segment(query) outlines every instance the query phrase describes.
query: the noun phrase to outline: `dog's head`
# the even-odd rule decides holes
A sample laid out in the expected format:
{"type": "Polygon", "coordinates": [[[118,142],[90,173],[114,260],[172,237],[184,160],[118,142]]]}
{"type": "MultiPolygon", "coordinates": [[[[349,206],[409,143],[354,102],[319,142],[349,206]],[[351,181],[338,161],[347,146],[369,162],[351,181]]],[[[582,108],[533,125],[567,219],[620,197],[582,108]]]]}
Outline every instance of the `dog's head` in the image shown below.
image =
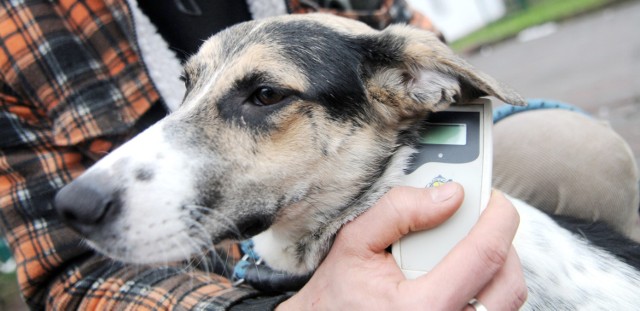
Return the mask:
{"type": "Polygon", "coordinates": [[[56,198],[56,208],[63,218],[86,237],[95,248],[115,258],[136,262],[149,262],[185,259],[224,239],[250,236],[269,229],[260,240],[270,245],[264,251],[277,268],[301,272],[312,270],[323,257],[339,227],[365,209],[391,186],[400,174],[409,150],[411,133],[428,113],[446,108],[451,103],[489,94],[512,104],[524,103],[521,97],[473,68],[455,55],[432,34],[403,26],[393,26],[383,31],[376,31],[358,22],[327,15],[302,15],[248,22],[223,31],[205,42],[199,52],[186,63],[184,71],[187,93],[179,109],[101,160],[80,177],[61,190],[56,198]]]}

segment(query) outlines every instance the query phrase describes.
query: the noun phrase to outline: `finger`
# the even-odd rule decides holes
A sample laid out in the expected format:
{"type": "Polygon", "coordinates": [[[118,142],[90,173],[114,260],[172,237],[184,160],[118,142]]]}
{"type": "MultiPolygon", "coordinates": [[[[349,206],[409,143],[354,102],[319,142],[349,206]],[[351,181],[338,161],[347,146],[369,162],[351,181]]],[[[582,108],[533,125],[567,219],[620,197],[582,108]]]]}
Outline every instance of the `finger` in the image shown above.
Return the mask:
{"type": "MultiPolygon", "coordinates": [[[[489,310],[519,310],[526,300],[527,294],[527,288],[524,279],[521,263],[514,248],[511,248],[504,266],[498,271],[493,279],[481,291],[475,298],[479,301],[489,310]]],[[[474,311],[472,307],[468,307],[466,311],[474,311]]]]}
{"type": "Polygon", "coordinates": [[[438,302],[450,309],[461,309],[467,304],[468,300],[476,295],[492,280],[494,276],[504,265],[519,223],[519,216],[511,203],[501,193],[494,191],[488,206],[481,216],[477,224],[473,227],[468,236],[455,246],[453,250],[431,271],[426,275],[415,280],[423,286],[417,286],[428,293],[433,292],[437,289],[438,296],[425,297],[433,302],[438,302]],[[439,286],[432,288],[436,284],[447,284],[447,286],[439,286]]]}
{"type": "Polygon", "coordinates": [[[362,254],[367,252],[374,253],[382,251],[408,233],[414,231],[427,229],[438,225],[451,216],[460,205],[463,198],[463,189],[458,183],[449,183],[439,187],[426,189],[422,188],[402,187],[394,188],[386,194],[369,210],[342,229],[337,238],[337,244],[346,238],[346,243],[362,254]]]}

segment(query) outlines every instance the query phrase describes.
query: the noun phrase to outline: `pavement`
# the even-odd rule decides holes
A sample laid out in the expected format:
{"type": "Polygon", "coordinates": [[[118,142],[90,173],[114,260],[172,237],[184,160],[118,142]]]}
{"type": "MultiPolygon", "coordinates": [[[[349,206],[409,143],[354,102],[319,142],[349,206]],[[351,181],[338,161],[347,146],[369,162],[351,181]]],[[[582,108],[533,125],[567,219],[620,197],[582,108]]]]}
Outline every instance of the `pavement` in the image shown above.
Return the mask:
{"type": "Polygon", "coordinates": [[[538,30],[539,35],[528,35],[523,41],[516,38],[488,47],[484,47],[478,53],[464,56],[473,65],[497,79],[510,85],[527,98],[541,98],[552,99],[572,104],[579,107],[595,117],[606,121],[628,142],[638,163],[640,163],[640,0],[624,2],[623,3],[557,24],[547,25],[538,30]]]}

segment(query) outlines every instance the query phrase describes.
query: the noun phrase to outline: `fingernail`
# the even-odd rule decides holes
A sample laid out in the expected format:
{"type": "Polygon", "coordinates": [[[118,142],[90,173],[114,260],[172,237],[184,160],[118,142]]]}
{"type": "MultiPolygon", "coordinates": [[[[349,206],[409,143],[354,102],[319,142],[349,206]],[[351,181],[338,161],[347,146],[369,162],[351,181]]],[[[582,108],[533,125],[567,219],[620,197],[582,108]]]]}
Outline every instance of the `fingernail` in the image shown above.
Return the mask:
{"type": "Polygon", "coordinates": [[[450,182],[449,182],[433,188],[431,190],[431,195],[433,202],[442,202],[446,201],[452,197],[458,190],[458,188],[457,184],[450,182]]]}

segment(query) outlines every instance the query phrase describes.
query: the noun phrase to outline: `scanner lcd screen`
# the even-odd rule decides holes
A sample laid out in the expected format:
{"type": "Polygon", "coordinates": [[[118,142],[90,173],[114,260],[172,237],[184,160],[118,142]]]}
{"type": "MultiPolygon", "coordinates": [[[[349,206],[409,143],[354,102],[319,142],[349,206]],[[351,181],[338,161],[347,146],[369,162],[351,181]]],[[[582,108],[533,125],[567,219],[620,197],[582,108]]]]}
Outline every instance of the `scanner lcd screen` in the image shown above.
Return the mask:
{"type": "Polygon", "coordinates": [[[467,135],[466,124],[455,124],[433,123],[427,123],[423,133],[420,139],[421,144],[453,145],[465,145],[467,141],[467,135]]]}

